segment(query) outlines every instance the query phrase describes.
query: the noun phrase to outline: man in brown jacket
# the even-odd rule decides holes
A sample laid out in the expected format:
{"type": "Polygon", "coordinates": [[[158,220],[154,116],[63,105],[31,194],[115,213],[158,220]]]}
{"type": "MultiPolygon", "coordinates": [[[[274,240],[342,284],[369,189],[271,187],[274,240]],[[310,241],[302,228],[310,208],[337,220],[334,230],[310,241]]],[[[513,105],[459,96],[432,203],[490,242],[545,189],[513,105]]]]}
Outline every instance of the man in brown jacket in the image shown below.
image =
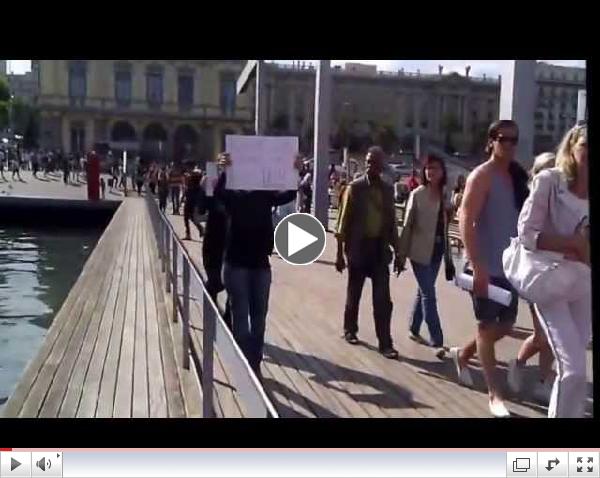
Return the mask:
{"type": "Polygon", "coordinates": [[[348,264],[348,282],[344,321],[344,337],[349,344],[358,344],[358,313],[360,300],[365,279],[370,276],[372,283],[375,328],[380,352],[387,358],[394,359],[398,357],[398,352],[394,349],[390,329],[392,307],[389,284],[389,265],[392,259],[391,247],[395,252],[394,271],[399,275],[398,244],[398,234],[393,192],[393,188],[383,182],[380,177],[384,164],[384,154],[381,148],[374,146],[369,149],[366,159],[366,174],[353,181],[345,191],[340,208],[336,233],[337,243],[337,252],[336,269],[341,273],[346,267],[345,254],[348,264]]]}

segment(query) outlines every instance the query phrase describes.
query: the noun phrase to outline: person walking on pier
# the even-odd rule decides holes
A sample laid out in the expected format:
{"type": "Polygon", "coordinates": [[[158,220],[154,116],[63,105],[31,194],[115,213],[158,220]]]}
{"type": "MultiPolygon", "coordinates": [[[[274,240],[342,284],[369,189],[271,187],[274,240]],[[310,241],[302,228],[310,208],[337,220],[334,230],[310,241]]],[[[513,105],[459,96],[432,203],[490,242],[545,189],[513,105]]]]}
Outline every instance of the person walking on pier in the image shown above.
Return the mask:
{"type": "Polygon", "coordinates": [[[589,193],[587,125],[578,125],[569,130],[559,146],[556,158],[556,167],[541,172],[533,179],[531,193],[524,206],[518,221],[518,236],[522,246],[531,251],[553,251],[564,255],[564,259],[575,262],[568,266],[574,275],[577,266],[577,287],[553,292],[551,297],[542,298],[534,306],[557,363],[557,376],[554,382],[548,413],[548,418],[580,418],[585,415],[587,392],[587,365],[586,348],[591,336],[592,309],[589,226],[589,193]]]}
{"type": "MultiPolygon", "coordinates": [[[[263,357],[264,339],[271,281],[271,270],[269,260],[274,245],[272,215],[272,208],[292,201],[297,193],[296,189],[282,192],[257,190],[249,191],[226,190],[226,173],[222,173],[215,189],[215,198],[223,203],[227,214],[228,229],[225,244],[224,269],[223,273],[225,285],[231,305],[233,335],[258,378],[261,379],[260,365],[263,357]]],[[[231,164],[231,157],[225,153],[220,156],[220,165],[226,167],[231,164]]],[[[300,167],[300,163],[290,158],[296,168],[300,167]]]]}
{"type": "MultiPolygon", "coordinates": [[[[552,367],[554,360],[551,349],[546,338],[533,304],[529,302],[529,307],[532,318],[534,332],[523,342],[516,358],[509,362],[508,381],[509,388],[517,396],[521,391],[523,379],[523,369],[529,359],[539,353],[539,379],[533,391],[534,397],[548,405],[550,398],[554,379],[552,371],[552,367]]],[[[556,158],[555,154],[550,152],[538,155],[535,159],[530,175],[532,180],[541,171],[554,167],[556,158]]]]}
{"type": "Polygon", "coordinates": [[[476,351],[482,366],[488,389],[490,413],[496,417],[509,417],[510,413],[504,403],[504,398],[496,376],[495,343],[511,332],[517,316],[518,295],[505,276],[502,261],[503,251],[509,246],[511,238],[517,236],[517,218],[528,193],[527,174],[514,159],[519,138],[518,124],[511,120],[499,120],[489,126],[486,151],[490,159],[476,168],[468,177],[459,217],[459,225],[467,259],[473,275],[473,285],[472,298],[474,313],[478,323],[476,339],[461,348],[455,347],[450,350],[461,383],[472,387],[473,382],[468,369],[468,363],[476,351]],[[488,285],[494,285],[511,292],[512,300],[507,307],[488,298],[488,285]]]}
{"type": "Polygon", "coordinates": [[[436,356],[442,360],[445,354],[443,333],[438,312],[435,284],[443,258],[448,266],[452,264],[448,239],[448,224],[452,208],[446,198],[445,189],[447,181],[447,172],[443,159],[430,155],[425,161],[421,175],[421,185],[410,193],[406,209],[404,223],[400,239],[399,255],[401,269],[404,269],[406,258],[410,258],[412,267],[418,286],[416,299],[409,323],[409,339],[423,344],[428,343],[419,335],[423,319],[428,327],[430,338],[429,345],[437,349],[436,356]]]}
{"type": "Polygon", "coordinates": [[[13,182],[15,179],[15,175],[17,175],[19,181],[23,181],[20,175],[20,167],[17,154],[16,152],[13,152],[11,163],[12,173],[12,178],[13,182]]]}
{"type": "Polygon", "coordinates": [[[62,162],[61,166],[63,170],[63,181],[65,185],[69,185],[70,167],[70,163],[69,158],[65,156],[65,157],[60,159],[62,159],[61,163],[62,162]]]}
{"type": "Polygon", "coordinates": [[[169,192],[169,188],[168,177],[167,172],[164,166],[159,173],[157,182],[158,190],[159,207],[160,211],[164,213],[166,209],[167,200],[169,192]]]}
{"type": "Polygon", "coordinates": [[[179,215],[180,206],[181,190],[183,181],[183,177],[179,166],[175,165],[170,168],[169,174],[169,181],[170,193],[172,205],[173,215],[179,215]]]}
{"type": "Polygon", "coordinates": [[[193,215],[195,210],[197,210],[202,192],[200,185],[202,178],[202,173],[200,169],[194,168],[186,177],[183,212],[184,216],[185,236],[184,240],[191,240],[190,227],[190,221],[192,221],[198,230],[200,237],[202,237],[204,232],[201,224],[194,221],[193,215]]]}
{"type": "MultiPolygon", "coordinates": [[[[206,185],[209,178],[205,175],[203,179],[203,183],[199,197],[197,213],[201,216],[206,215],[206,221],[204,234],[204,238],[202,242],[202,259],[207,278],[206,287],[209,294],[217,304],[217,295],[225,289],[223,282],[223,263],[227,233],[227,214],[224,204],[213,195],[209,197],[206,192],[209,187],[214,188],[216,184],[206,185]]],[[[230,330],[232,331],[231,302],[228,296],[225,302],[225,310],[223,316],[225,323],[230,330]]],[[[219,165],[220,174],[224,173],[225,165],[219,165]]]]}
{"type": "Polygon", "coordinates": [[[0,151],[0,174],[1,176],[3,181],[6,181],[6,178],[4,176],[4,166],[6,155],[6,154],[1,148],[0,151]]]}
{"type": "Polygon", "coordinates": [[[383,182],[381,178],[384,162],[384,152],[379,146],[369,148],[366,158],[366,174],[353,181],[346,189],[340,209],[336,231],[337,251],[336,270],[341,273],[346,267],[345,254],[348,264],[348,280],[346,302],[344,317],[344,339],[351,344],[358,344],[358,316],[360,300],[365,279],[370,276],[372,284],[375,328],[381,354],[387,358],[396,359],[399,353],[394,348],[390,330],[391,318],[393,306],[390,295],[389,276],[389,265],[392,259],[390,246],[395,252],[394,270],[398,275],[400,271],[399,244],[396,215],[392,187],[383,182]]]}

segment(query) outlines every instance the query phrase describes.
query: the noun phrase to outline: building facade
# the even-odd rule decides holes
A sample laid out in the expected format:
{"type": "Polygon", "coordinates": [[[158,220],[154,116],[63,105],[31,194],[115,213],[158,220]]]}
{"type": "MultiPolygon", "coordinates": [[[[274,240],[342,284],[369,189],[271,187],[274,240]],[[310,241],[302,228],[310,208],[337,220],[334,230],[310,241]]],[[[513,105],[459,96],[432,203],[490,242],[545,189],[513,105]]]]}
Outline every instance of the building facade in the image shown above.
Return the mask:
{"type": "Polygon", "coordinates": [[[15,98],[18,98],[29,104],[35,104],[37,98],[39,86],[38,84],[36,75],[34,71],[30,71],[23,74],[8,74],[6,78],[8,83],[11,95],[15,98]]]}
{"type": "MultiPolygon", "coordinates": [[[[450,133],[455,150],[470,151],[482,130],[498,117],[499,101],[499,78],[471,78],[468,70],[462,75],[455,73],[446,74],[440,69],[439,74],[430,74],[378,71],[375,65],[348,63],[343,67],[337,66],[332,69],[332,131],[334,136],[344,130],[350,129],[353,135],[366,135],[374,128],[386,127],[401,141],[411,144],[416,133],[429,142],[443,144],[450,133]]],[[[269,130],[293,134],[308,140],[313,129],[316,70],[310,66],[267,63],[267,76],[266,87],[269,130]]],[[[305,146],[311,141],[304,141],[305,146]]]]}
{"type": "Polygon", "coordinates": [[[192,160],[203,163],[223,149],[225,134],[253,134],[254,100],[254,88],[241,96],[236,95],[235,82],[245,62],[241,60],[217,61],[183,60],[40,60],[37,64],[40,84],[38,102],[41,119],[40,144],[42,148],[59,148],[67,152],[95,149],[103,153],[109,149],[119,155],[122,150],[153,160],[192,160]]]}
{"type": "Polygon", "coordinates": [[[536,72],[537,88],[537,99],[535,115],[535,129],[536,135],[534,143],[534,147],[536,154],[541,152],[554,150],[563,136],[577,121],[577,110],[579,90],[586,90],[586,72],[585,68],[559,66],[538,61],[536,72]]]}

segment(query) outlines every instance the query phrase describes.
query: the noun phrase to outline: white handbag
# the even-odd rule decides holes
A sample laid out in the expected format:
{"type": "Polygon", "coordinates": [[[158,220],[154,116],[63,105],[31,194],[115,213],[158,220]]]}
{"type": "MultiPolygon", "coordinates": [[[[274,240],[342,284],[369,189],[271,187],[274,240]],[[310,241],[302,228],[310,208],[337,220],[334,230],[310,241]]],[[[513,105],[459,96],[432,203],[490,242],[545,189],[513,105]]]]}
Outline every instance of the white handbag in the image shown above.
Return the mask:
{"type": "Polygon", "coordinates": [[[512,238],[509,246],[503,253],[503,267],[506,277],[520,296],[529,301],[538,304],[543,304],[561,300],[574,301],[588,293],[591,273],[590,267],[583,263],[565,259],[563,254],[541,250],[531,251],[525,248],[517,238],[512,238]]]}

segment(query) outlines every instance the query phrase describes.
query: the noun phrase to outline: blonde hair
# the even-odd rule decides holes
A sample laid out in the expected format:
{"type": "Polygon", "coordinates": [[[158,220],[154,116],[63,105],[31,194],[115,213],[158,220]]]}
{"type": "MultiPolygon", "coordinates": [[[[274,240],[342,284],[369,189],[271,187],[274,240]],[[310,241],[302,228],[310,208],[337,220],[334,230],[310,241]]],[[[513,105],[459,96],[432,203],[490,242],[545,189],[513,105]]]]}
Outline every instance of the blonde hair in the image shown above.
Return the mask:
{"type": "Polygon", "coordinates": [[[556,160],[556,155],[551,152],[545,152],[535,157],[533,166],[530,172],[531,179],[536,175],[543,170],[554,167],[556,160]]]}
{"type": "Polygon", "coordinates": [[[587,125],[576,125],[567,132],[560,143],[556,157],[556,167],[560,169],[566,177],[569,183],[575,181],[577,177],[577,166],[573,154],[573,148],[582,137],[587,141],[587,125]]]}

